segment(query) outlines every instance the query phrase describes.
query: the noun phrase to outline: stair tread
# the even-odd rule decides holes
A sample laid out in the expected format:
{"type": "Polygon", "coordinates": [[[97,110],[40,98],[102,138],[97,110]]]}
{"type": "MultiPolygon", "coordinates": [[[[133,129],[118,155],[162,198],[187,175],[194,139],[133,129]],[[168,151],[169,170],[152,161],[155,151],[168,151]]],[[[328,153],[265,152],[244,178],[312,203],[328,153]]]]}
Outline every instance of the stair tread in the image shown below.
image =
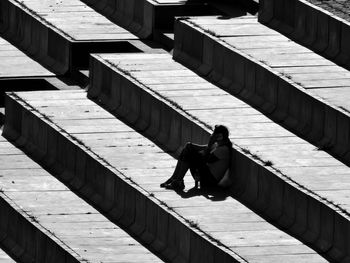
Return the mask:
{"type": "Polygon", "coordinates": [[[28,157],[18,149],[8,142],[5,138],[0,137],[0,146],[10,150],[11,154],[0,152],[0,159],[1,166],[0,173],[0,182],[3,193],[28,214],[32,220],[41,225],[43,229],[51,231],[45,234],[52,238],[54,234],[56,242],[80,261],[87,260],[90,262],[160,262],[162,261],[132,238],[124,231],[109,221],[92,207],[78,197],[65,186],[51,175],[36,164],[28,157]]]}
{"type": "MultiPolygon", "coordinates": [[[[217,88],[212,84],[204,83],[205,86],[213,86],[198,92],[193,92],[192,96],[186,91],[181,91],[180,87],[188,85],[188,79],[182,77],[183,83],[177,83],[176,95],[170,95],[170,91],[166,92],[166,86],[174,82],[171,68],[176,68],[178,73],[187,68],[172,60],[170,55],[157,57],[158,69],[164,70],[169,66],[168,77],[162,75],[157,77],[157,67],[139,74],[138,68],[148,63],[153,65],[154,57],[146,54],[128,54],[129,58],[117,55],[111,56],[98,55],[94,56],[111,66],[116,65],[122,72],[126,71],[133,81],[140,83],[159,97],[171,102],[174,107],[210,126],[220,123],[227,125],[231,132],[231,140],[238,146],[249,150],[252,154],[256,154],[264,161],[271,161],[273,168],[277,169],[300,186],[308,189],[312,192],[336,204],[348,211],[350,202],[347,200],[344,189],[349,189],[350,179],[344,175],[349,174],[349,168],[344,164],[322,150],[318,150],[315,146],[300,138],[274,122],[247,104],[224,91],[217,88]],[[213,96],[213,89],[217,89],[217,94],[213,96]],[[153,84],[148,86],[151,78],[153,84]],[[130,61],[130,67],[125,61],[130,61]]],[[[197,88],[201,89],[202,82],[199,82],[197,88]]]]}
{"type": "Polygon", "coordinates": [[[350,72],[330,61],[302,46],[290,40],[281,34],[259,23],[256,18],[248,19],[238,19],[234,18],[225,20],[225,24],[218,24],[218,19],[215,17],[206,17],[205,19],[199,18],[188,19],[194,27],[203,29],[207,32],[212,32],[216,38],[234,48],[249,57],[254,61],[259,62],[267,66],[281,76],[289,78],[296,86],[309,90],[307,91],[317,98],[325,101],[337,108],[341,107],[350,110],[346,97],[347,93],[346,90],[350,85],[350,72]],[[324,74],[331,69],[332,75],[324,74]],[[237,21],[243,23],[237,27],[237,21]],[[337,87],[337,91],[332,89],[337,87]],[[274,54],[272,57],[271,52],[274,54]]]}
{"type": "MultiPolygon", "coordinates": [[[[69,136],[73,136],[100,158],[106,161],[113,167],[122,172],[124,176],[129,177],[138,185],[171,207],[178,216],[185,218],[217,240],[244,258],[250,258],[253,262],[266,255],[277,255],[284,262],[290,262],[301,254],[311,262],[320,262],[325,261],[322,257],[296,239],[284,233],[267,222],[237,201],[232,198],[225,198],[220,202],[213,202],[200,194],[185,200],[175,192],[159,188],[159,184],[172,174],[176,160],[161,150],[150,141],[137,133],[107,112],[100,112],[100,121],[89,117],[89,113],[82,111],[80,106],[76,106],[81,101],[87,101],[85,91],[72,93],[68,91],[44,92],[36,92],[16,93],[19,97],[41,114],[49,114],[50,123],[67,132],[69,136]],[[84,129],[77,130],[73,128],[76,124],[78,114],[82,115],[78,122],[84,125],[84,129]],[[61,106],[63,101],[71,101],[70,107],[61,106]],[[283,246],[283,253],[277,249],[272,252],[272,248],[283,246]],[[75,112],[73,119],[67,118],[71,112],[75,112]],[[130,136],[132,140],[120,140],[130,136]],[[45,103],[47,97],[51,98],[49,103],[45,103]],[[104,125],[110,128],[105,130],[104,125]],[[38,101],[38,97],[44,99],[38,101]],[[80,92],[81,97],[77,98],[80,92]],[[50,109],[53,106],[55,110],[50,109]]],[[[194,183],[186,176],[185,184],[190,185],[194,183]]]]}
{"type": "Polygon", "coordinates": [[[0,248],[0,262],[5,263],[15,263],[16,261],[14,260],[2,250],[0,248]]]}
{"type": "Polygon", "coordinates": [[[0,73],[0,80],[6,78],[6,79],[13,78],[37,77],[41,77],[56,76],[54,74],[42,66],[37,62],[33,60],[26,55],[21,51],[4,39],[0,37],[0,66],[1,70],[0,73]]]}
{"type": "Polygon", "coordinates": [[[113,23],[103,16],[99,14],[87,5],[82,2],[77,0],[61,1],[60,2],[52,0],[47,1],[33,0],[26,0],[22,1],[14,0],[9,0],[22,7],[23,10],[30,10],[32,15],[43,21],[50,27],[57,30],[69,38],[76,41],[97,40],[122,40],[137,39],[137,37],[121,27],[113,23]]]}
{"type": "Polygon", "coordinates": [[[347,1],[337,0],[326,1],[326,2],[318,0],[306,0],[306,1],[311,3],[318,7],[328,11],[329,12],[334,16],[337,16],[349,22],[350,22],[350,17],[349,4],[347,1]]]}

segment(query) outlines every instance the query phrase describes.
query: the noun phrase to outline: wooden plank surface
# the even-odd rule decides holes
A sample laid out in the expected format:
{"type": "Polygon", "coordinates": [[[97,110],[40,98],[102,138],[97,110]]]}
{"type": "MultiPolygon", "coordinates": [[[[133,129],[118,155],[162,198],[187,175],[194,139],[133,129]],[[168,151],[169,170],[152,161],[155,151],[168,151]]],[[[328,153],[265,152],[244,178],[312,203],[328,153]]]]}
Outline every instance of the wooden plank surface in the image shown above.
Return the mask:
{"type": "MultiPolygon", "coordinates": [[[[162,261],[132,238],[124,231],[109,221],[102,215],[92,207],[73,193],[65,186],[2,137],[0,137],[0,188],[12,201],[23,209],[45,229],[46,229],[59,240],[61,246],[68,247],[70,252],[81,262],[160,262],[162,261]]],[[[14,261],[5,261],[6,257],[0,252],[0,262],[12,262],[14,261]]]]}
{"type": "Polygon", "coordinates": [[[86,95],[83,91],[79,92],[58,91],[54,92],[39,92],[42,100],[38,100],[38,92],[18,93],[20,97],[42,114],[48,114],[51,122],[73,135],[93,152],[106,161],[148,192],[164,202],[179,216],[193,222],[201,230],[250,262],[254,262],[258,260],[268,260],[272,257],[279,258],[281,262],[295,262],[295,258],[304,258],[311,262],[325,262],[323,258],[294,238],[284,233],[267,222],[231,197],[225,197],[216,202],[210,200],[216,196],[205,196],[198,194],[191,196],[189,189],[193,186],[193,182],[188,175],[185,180],[187,190],[183,197],[172,191],[159,188],[159,184],[171,175],[175,165],[176,160],[156,146],[150,141],[126,126],[107,112],[101,112],[99,121],[95,115],[91,119],[81,106],[75,105],[86,105],[90,103],[85,97],[86,95]],[[69,101],[71,107],[66,107],[61,103],[69,101]],[[81,119],[76,118],[80,113],[81,119]],[[71,112],[75,112],[70,119],[71,112]],[[80,130],[73,128],[80,126],[80,130]]]}

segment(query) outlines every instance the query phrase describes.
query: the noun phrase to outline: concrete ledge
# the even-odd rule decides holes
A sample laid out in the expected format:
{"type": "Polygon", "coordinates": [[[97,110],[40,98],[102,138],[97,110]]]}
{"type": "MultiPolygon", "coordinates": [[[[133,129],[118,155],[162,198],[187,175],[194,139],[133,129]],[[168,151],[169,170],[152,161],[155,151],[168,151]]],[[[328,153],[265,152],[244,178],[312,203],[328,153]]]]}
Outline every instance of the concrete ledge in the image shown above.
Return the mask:
{"type": "Polygon", "coordinates": [[[23,147],[44,166],[57,175],[59,179],[63,181],[92,203],[116,222],[129,230],[142,241],[168,261],[177,262],[191,262],[191,258],[201,258],[202,250],[208,246],[215,252],[213,258],[203,258],[203,262],[244,262],[240,257],[224,248],[218,246],[207,238],[203,236],[186,221],[173,212],[169,210],[157,199],[151,196],[141,188],[134,184],[122,174],[93,152],[73,136],[54,124],[48,117],[44,116],[15,94],[8,94],[7,101],[8,109],[5,116],[17,115],[17,117],[10,117],[5,120],[4,136],[12,140],[23,147]],[[139,211],[140,204],[144,204],[139,211]],[[38,137],[41,140],[39,144],[38,137]]]}
{"type": "Polygon", "coordinates": [[[140,2],[136,5],[136,1],[130,1],[126,0],[117,2],[112,0],[97,1],[95,0],[85,0],[82,1],[88,4],[97,10],[97,11],[111,19],[114,23],[118,24],[126,28],[131,32],[135,34],[141,38],[148,38],[152,35],[154,28],[154,18],[155,6],[147,0],[140,2]]]}
{"type": "Polygon", "coordinates": [[[8,254],[15,258],[17,262],[65,262],[63,263],[80,262],[57,243],[60,243],[54,236],[49,233],[33,220],[4,194],[0,192],[0,244],[8,254]]]}
{"type": "Polygon", "coordinates": [[[147,38],[153,38],[155,34],[165,30],[168,31],[173,29],[173,24],[175,16],[192,15],[208,15],[214,13],[213,9],[206,3],[184,3],[180,1],[175,1],[163,4],[156,1],[149,0],[135,1],[125,0],[117,2],[113,0],[95,1],[97,0],[85,0],[83,1],[97,10],[97,11],[111,19],[115,23],[124,27],[142,39],[147,38]]]}
{"type": "MultiPolygon", "coordinates": [[[[246,205],[266,218],[272,221],[310,246],[324,254],[330,259],[335,260],[348,257],[350,253],[345,244],[350,236],[344,231],[341,236],[340,232],[335,233],[332,229],[339,227],[334,219],[341,220],[346,226],[350,226],[349,215],[340,211],[329,202],[320,198],[312,192],[291,180],[287,176],[257,160],[239,148],[233,148],[233,157],[231,178],[233,182],[231,189],[231,193],[246,205]],[[331,247],[337,251],[337,257],[328,251],[331,247]]],[[[181,109],[181,105],[173,105],[164,97],[133,77],[133,71],[127,73],[124,69],[98,56],[93,56],[91,60],[91,80],[88,94],[93,99],[104,106],[111,112],[131,125],[137,126],[133,120],[137,117],[143,120],[144,129],[141,131],[153,140],[162,144],[165,150],[173,150],[176,156],[180,146],[189,141],[196,142],[205,142],[210,134],[211,128],[199,119],[195,119],[181,109]],[[160,141],[159,133],[161,129],[168,132],[164,138],[169,138],[160,141]],[[142,100],[131,101],[133,94],[142,94],[142,100]],[[157,123],[157,130],[149,130],[153,122],[157,123]],[[140,109],[142,107],[134,104],[140,104],[144,103],[150,106],[140,109]],[[118,85],[114,85],[112,78],[120,80],[118,85]],[[172,138],[176,138],[175,148],[172,138]],[[116,101],[119,106],[114,108],[116,101]],[[177,136],[172,137],[171,133],[177,136]],[[133,116],[130,120],[128,116],[133,116]]],[[[136,67],[134,72],[138,72],[136,67]]]]}
{"type": "Polygon", "coordinates": [[[28,10],[25,10],[14,1],[8,0],[10,1],[2,1],[1,12],[0,16],[2,17],[0,28],[0,32],[4,38],[23,50],[29,53],[28,54],[36,59],[41,63],[57,74],[64,74],[69,71],[70,49],[69,40],[66,39],[57,32],[49,27],[41,21],[37,20],[28,10]]]}
{"type": "Polygon", "coordinates": [[[264,0],[260,2],[259,22],[266,24],[276,30],[285,34],[292,39],[321,54],[331,60],[350,70],[350,49],[349,51],[350,41],[349,35],[350,29],[350,23],[325,10],[314,5],[305,0],[294,0],[290,1],[284,0],[264,0]]]}
{"type": "Polygon", "coordinates": [[[283,124],[295,133],[323,149],[325,149],[346,163],[350,164],[349,124],[350,120],[349,113],[334,106],[308,91],[282,74],[231,46],[185,19],[177,19],[175,26],[175,38],[174,59],[186,65],[199,74],[207,77],[226,91],[242,98],[250,104],[264,112],[275,121],[283,124]],[[197,41],[190,41],[193,37],[197,41]]]}
{"type": "MultiPolygon", "coordinates": [[[[82,31],[86,31],[82,39],[76,38],[60,28],[55,26],[32,10],[26,7],[24,3],[20,4],[15,0],[7,0],[1,2],[1,7],[0,34],[7,40],[18,47],[40,63],[52,71],[56,74],[61,75],[72,72],[78,69],[87,68],[89,54],[93,52],[100,53],[107,52],[139,52],[142,45],[136,43],[137,38],[125,30],[120,28],[119,31],[125,31],[124,35],[113,34],[109,35],[106,33],[99,36],[94,35],[94,31],[88,32],[89,28],[83,28],[72,30],[76,35],[78,30],[82,31]],[[125,36],[126,33],[131,36],[125,36]]],[[[102,22],[97,20],[96,24],[100,23],[102,22]]]]}

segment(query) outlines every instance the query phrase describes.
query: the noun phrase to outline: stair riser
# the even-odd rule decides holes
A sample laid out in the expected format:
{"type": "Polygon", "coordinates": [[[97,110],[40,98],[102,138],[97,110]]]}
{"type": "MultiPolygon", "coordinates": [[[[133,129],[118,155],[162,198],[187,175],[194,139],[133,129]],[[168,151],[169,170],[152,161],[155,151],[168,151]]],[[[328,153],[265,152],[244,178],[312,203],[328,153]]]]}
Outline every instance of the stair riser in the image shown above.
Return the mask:
{"type": "Polygon", "coordinates": [[[308,47],[347,68],[350,69],[350,23],[333,15],[326,11],[319,8],[304,0],[263,0],[260,1],[259,22],[266,24],[290,37],[294,40],[308,47]]]}
{"type": "Polygon", "coordinates": [[[175,16],[198,15],[207,15],[216,13],[218,12],[212,10],[209,5],[198,3],[188,3],[184,4],[180,2],[161,4],[146,0],[141,1],[129,0],[116,1],[112,0],[97,1],[93,0],[83,0],[102,14],[108,17],[117,24],[123,26],[136,35],[141,39],[153,37],[157,30],[173,31],[174,18],[175,16]]]}
{"type": "Polygon", "coordinates": [[[84,0],[84,2],[94,7],[98,11],[104,15],[110,18],[113,22],[126,28],[131,32],[135,34],[141,38],[147,38],[151,36],[153,32],[154,20],[154,6],[147,1],[140,2],[139,0],[137,4],[135,0],[124,0],[120,1],[106,0],[102,1],[88,0],[84,0]]]}
{"type": "MultiPolygon", "coordinates": [[[[350,221],[321,202],[309,192],[305,192],[302,188],[285,178],[276,171],[245,155],[239,149],[233,149],[233,156],[232,184],[231,191],[233,195],[239,198],[242,202],[268,219],[274,222],[314,248],[325,253],[331,249],[329,256],[333,259],[338,259],[347,255],[349,251],[344,245],[350,237],[346,232],[334,231],[338,219],[346,222],[345,229],[350,228],[350,221]],[[332,252],[337,250],[339,254],[332,252]]],[[[89,92],[89,96],[99,102],[119,118],[123,118],[127,124],[137,127],[134,120],[137,119],[146,126],[154,121],[153,116],[164,116],[164,119],[157,119],[158,132],[149,133],[145,129],[145,134],[155,141],[159,141],[158,135],[160,127],[165,130],[172,130],[166,120],[171,119],[178,122],[177,127],[182,127],[176,132],[179,145],[176,149],[188,141],[196,141],[201,140],[202,136],[196,136],[204,133],[208,139],[209,130],[195,120],[191,121],[197,125],[187,126],[182,126],[181,118],[188,119],[185,113],[175,108],[123,73],[115,69],[112,77],[113,71],[109,65],[94,56],[92,60],[92,67],[90,73],[92,77],[89,92]],[[131,96],[135,93],[143,94],[138,101],[133,101],[131,96]],[[146,103],[151,104],[141,110],[137,103],[146,103]],[[115,85],[113,78],[124,80],[115,85]],[[117,109],[110,106],[115,105],[115,101],[119,101],[117,109]],[[164,104],[156,108],[152,105],[164,104]],[[143,116],[152,116],[147,118],[143,119],[143,116]]],[[[161,141],[165,151],[173,149],[172,139],[161,141]]],[[[164,136],[170,139],[171,136],[164,136]]]]}
{"type": "Polygon", "coordinates": [[[16,204],[11,205],[10,200],[4,195],[0,193],[0,243],[6,252],[15,258],[19,262],[38,262],[69,263],[78,262],[78,260],[76,259],[61,247],[54,241],[44,234],[45,229],[40,229],[41,227],[37,224],[31,223],[23,212],[15,210],[16,204]]]}
{"type": "Polygon", "coordinates": [[[45,24],[31,16],[31,14],[21,9],[18,5],[11,1],[1,1],[0,6],[2,21],[1,19],[0,30],[2,36],[19,47],[38,60],[38,61],[52,70],[57,74],[63,74],[69,71],[70,57],[70,45],[68,41],[62,37],[59,33],[48,28],[45,24]]]}
{"type": "Polygon", "coordinates": [[[25,148],[28,153],[51,172],[103,212],[108,215],[110,219],[127,229],[167,260],[183,262],[224,262],[241,262],[210,242],[188,226],[188,223],[161,207],[160,202],[149,196],[149,194],[136,186],[135,187],[126,180],[123,175],[91,152],[82,146],[80,142],[56,128],[39,114],[22,102],[15,100],[12,96],[6,99],[7,112],[6,116],[20,115],[23,117],[5,119],[4,136],[25,148]],[[215,258],[202,258],[202,251],[207,247],[215,251],[215,258]],[[142,209],[137,209],[142,204],[142,209]]]}
{"type": "Polygon", "coordinates": [[[237,95],[266,114],[274,120],[281,123],[300,136],[329,151],[346,163],[350,163],[350,119],[347,113],[341,111],[314,97],[296,84],[243,54],[239,51],[217,40],[205,33],[192,29],[187,22],[177,20],[175,27],[175,40],[174,59],[186,65],[201,75],[205,76],[233,95],[237,95]],[[197,40],[188,42],[192,38],[197,40]]]}
{"type": "Polygon", "coordinates": [[[137,43],[133,44],[126,40],[121,40],[115,39],[114,41],[106,40],[106,41],[95,39],[84,41],[75,41],[64,32],[52,27],[48,22],[44,22],[34,14],[19,5],[13,1],[9,0],[0,2],[0,17],[3,17],[0,21],[0,32],[4,38],[24,50],[28,55],[33,57],[39,62],[58,75],[63,75],[67,73],[72,73],[77,69],[88,68],[89,54],[94,52],[98,53],[109,52],[138,52],[141,50],[137,47],[137,43]]]}

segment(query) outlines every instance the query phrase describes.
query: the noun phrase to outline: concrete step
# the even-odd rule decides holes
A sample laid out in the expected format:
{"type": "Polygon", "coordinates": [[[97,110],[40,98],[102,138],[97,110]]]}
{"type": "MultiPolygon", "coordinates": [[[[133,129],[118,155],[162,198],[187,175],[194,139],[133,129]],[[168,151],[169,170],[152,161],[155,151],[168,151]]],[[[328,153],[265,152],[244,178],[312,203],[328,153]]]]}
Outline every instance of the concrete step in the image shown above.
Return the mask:
{"type": "Polygon", "coordinates": [[[193,15],[202,15],[219,14],[219,11],[208,5],[208,1],[168,0],[157,0],[153,1],[147,0],[136,1],[124,0],[119,1],[109,0],[82,0],[110,19],[115,23],[122,26],[135,34],[141,38],[152,38],[153,34],[158,34],[162,31],[167,30],[173,30],[174,16],[193,15]]]}
{"type": "MultiPolygon", "coordinates": [[[[69,80],[59,77],[29,57],[24,53],[4,39],[0,37],[0,108],[4,108],[4,102],[5,92],[12,91],[23,91],[65,89],[78,89],[80,88],[75,81],[69,80]]],[[[3,110],[0,113],[0,127],[3,123],[2,119],[3,110]]]]}
{"type": "Polygon", "coordinates": [[[6,253],[2,250],[0,248],[0,262],[5,263],[14,263],[17,262],[13,259],[6,253]]]}
{"type": "MultiPolygon", "coordinates": [[[[6,122],[4,134],[24,147],[37,159],[49,169],[55,170],[59,178],[74,188],[112,218],[128,229],[165,258],[166,262],[326,262],[323,258],[296,239],[284,233],[223,192],[219,193],[201,192],[193,189],[180,193],[159,188],[159,184],[169,177],[174,168],[176,160],[160,149],[156,145],[86,98],[86,93],[79,91],[62,91],[56,92],[46,91],[9,94],[6,111],[6,122]]],[[[192,180],[186,177],[187,190],[192,180]]]]}
{"type": "Polygon", "coordinates": [[[12,43],[19,47],[42,64],[57,74],[65,74],[72,71],[77,68],[87,68],[88,64],[88,54],[92,52],[137,52],[142,48],[149,50],[147,46],[138,41],[137,37],[124,29],[114,24],[79,0],[54,1],[26,0],[22,1],[16,0],[1,1],[0,26],[0,34],[12,43]]]}
{"type": "Polygon", "coordinates": [[[51,77],[55,77],[55,74],[49,71],[38,63],[30,58],[3,38],[0,38],[0,107],[4,107],[4,95],[6,91],[24,89],[32,89],[36,86],[36,89],[47,89],[49,88],[47,84],[44,80],[44,78],[51,77]]]}
{"type": "Polygon", "coordinates": [[[350,165],[350,105],[346,99],[350,82],[350,73],[346,70],[327,60],[308,49],[290,40],[279,33],[265,26],[258,23],[256,17],[246,16],[232,19],[221,20],[214,17],[182,19],[176,21],[174,59],[188,66],[199,74],[204,76],[232,94],[238,96],[259,109],[274,120],[298,135],[335,156],[345,163],[350,165]]]}
{"type": "Polygon", "coordinates": [[[111,222],[91,206],[77,196],[64,185],[4,138],[0,136],[0,183],[1,187],[0,200],[1,219],[0,228],[0,245],[16,258],[16,262],[130,262],[163,262],[142,246],[123,230],[111,222]]]}
{"type": "Polygon", "coordinates": [[[264,0],[260,2],[259,21],[282,33],[301,44],[309,48],[344,67],[350,70],[350,13],[347,1],[340,1],[336,0],[330,1],[308,0],[264,0]]]}
{"type": "Polygon", "coordinates": [[[89,96],[106,107],[109,111],[122,118],[162,146],[177,155],[183,144],[188,141],[202,143],[206,142],[214,124],[225,124],[231,131],[230,138],[234,144],[231,174],[232,185],[229,191],[246,205],[262,214],[264,218],[272,221],[281,228],[327,256],[330,260],[338,260],[350,257],[346,243],[350,236],[344,230],[350,228],[348,189],[350,185],[349,168],[344,164],[283,128],[247,104],[213,85],[173,60],[170,55],[134,54],[119,55],[95,55],[91,61],[89,96]]]}

